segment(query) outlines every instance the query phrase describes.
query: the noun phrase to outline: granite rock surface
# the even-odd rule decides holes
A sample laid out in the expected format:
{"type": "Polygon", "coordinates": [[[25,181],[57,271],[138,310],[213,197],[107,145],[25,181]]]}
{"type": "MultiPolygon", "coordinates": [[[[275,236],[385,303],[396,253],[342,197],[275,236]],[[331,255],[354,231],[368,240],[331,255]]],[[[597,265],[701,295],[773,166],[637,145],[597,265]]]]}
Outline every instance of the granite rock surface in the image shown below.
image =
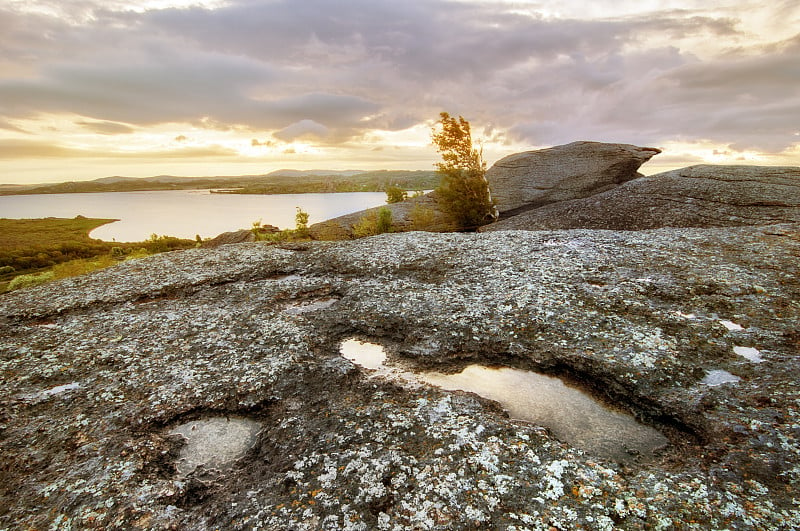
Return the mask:
{"type": "Polygon", "coordinates": [[[519,229],[530,230],[580,228],[592,228],[622,230],[639,230],[663,227],[697,227],[762,225],[800,221],[800,167],[699,165],[635,179],[608,191],[588,197],[546,205],[481,228],[482,231],[519,229]]]}
{"type": "Polygon", "coordinates": [[[404,233],[344,242],[277,245],[250,243],[169,253],[132,261],[89,275],[0,296],[0,528],[7,529],[578,529],[790,529],[800,527],[800,389],[797,385],[800,311],[800,225],[623,232],[585,230],[472,234],[404,233]],[[662,431],[671,441],[657,460],[623,463],[597,457],[556,439],[545,427],[508,418],[497,404],[467,393],[405,386],[361,369],[339,355],[339,342],[352,336],[385,345],[391,361],[408,370],[454,371],[472,362],[559,374],[662,431]],[[227,416],[261,423],[253,445],[231,467],[180,474],[176,465],[185,441],[172,431],[192,421],[227,416]]]}
{"type": "Polygon", "coordinates": [[[380,206],[337,217],[313,224],[309,228],[310,236],[316,240],[341,240],[355,238],[355,233],[354,229],[365,216],[377,216],[379,209],[388,209],[391,213],[392,226],[394,231],[400,232],[416,230],[415,224],[424,223],[425,230],[433,232],[447,232],[457,230],[458,226],[443,210],[439,204],[438,196],[435,191],[416,197],[412,197],[404,201],[380,206]]]}
{"type": "Polygon", "coordinates": [[[580,141],[555,147],[512,154],[498,161],[485,174],[502,219],[549,203],[565,201],[594,195],[613,188],[623,183],[641,176],[638,172],[639,167],[661,151],[659,149],[625,144],[580,141]]]}

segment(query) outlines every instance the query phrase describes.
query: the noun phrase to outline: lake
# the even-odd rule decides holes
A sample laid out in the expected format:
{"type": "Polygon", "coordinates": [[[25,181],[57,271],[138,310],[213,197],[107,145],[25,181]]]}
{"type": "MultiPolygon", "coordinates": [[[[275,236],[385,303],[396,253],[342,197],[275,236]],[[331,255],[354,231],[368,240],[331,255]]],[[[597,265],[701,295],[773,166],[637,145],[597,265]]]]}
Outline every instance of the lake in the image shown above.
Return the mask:
{"type": "Polygon", "coordinates": [[[251,227],[255,220],[282,228],[295,228],[296,206],[308,212],[310,224],[365,209],[385,204],[386,194],[382,192],[323,193],[267,195],[213,194],[206,190],[180,190],[176,191],[158,191],[0,196],[0,218],[42,218],[47,217],[70,218],[80,215],[91,218],[111,218],[120,220],[92,231],[91,236],[102,240],[123,242],[146,240],[152,233],[194,239],[198,234],[203,238],[211,238],[221,233],[251,227]]]}

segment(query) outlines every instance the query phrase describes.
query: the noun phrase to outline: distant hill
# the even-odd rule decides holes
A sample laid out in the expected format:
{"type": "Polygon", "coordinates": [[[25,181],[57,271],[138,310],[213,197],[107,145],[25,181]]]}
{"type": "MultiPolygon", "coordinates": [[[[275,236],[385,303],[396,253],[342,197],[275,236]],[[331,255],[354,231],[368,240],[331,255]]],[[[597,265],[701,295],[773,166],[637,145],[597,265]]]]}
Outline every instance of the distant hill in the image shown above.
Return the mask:
{"type": "Polygon", "coordinates": [[[330,176],[334,175],[339,176],[352,176],[368,172],[364,170],[319,170],[321,169],[307,170],[279,169],[265,175],[269,177],[277,176],[288,177],[319,176],[330,176]]]}
{"type": "Polygon", "coordinates": [[[200,189],[217,190],[224,193],[257,194],[313,193],[385,191],[388,186],[395,186],[409,190],[431,189],[437,186],[439,180],[434,171],[388,170],[371,171],[353,170],[301,170],[281,169],[262,175],[204,177],[185,177],[165,175],[141,178],[114,176],[87,181],[74,181],[52,184],[30,185],[0,185],[0,195],[86,193],[200,189]]]}

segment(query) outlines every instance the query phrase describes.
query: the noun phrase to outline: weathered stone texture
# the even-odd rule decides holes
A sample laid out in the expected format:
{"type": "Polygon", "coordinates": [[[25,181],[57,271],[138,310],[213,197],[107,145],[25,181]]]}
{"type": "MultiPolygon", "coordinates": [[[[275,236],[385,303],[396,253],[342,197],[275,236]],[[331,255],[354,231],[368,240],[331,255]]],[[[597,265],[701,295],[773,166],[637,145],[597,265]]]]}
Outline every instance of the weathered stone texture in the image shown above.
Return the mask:
{"type": "Polygon", "coordinates": [[[698,227],[760,225],[800,221],[800,168],[790,167],[698,165],[633,180],[606,192],[584,198],[547,205],[482,228],[483,231],[518,229],[531,230],[581,228],[628,230],[639,230],[663,227],[698,227]]]}
{"type": "MultiPolygon", "coordinates": [[[[221,234],[203,244],[204,247],[211,248],[229,244],[252,242],[256,241],[256,233],[251,229],[243,229],[238,231],[226,232],[221,234]]],[[[262,235],[272,234],[280,232],[280,228],[270,225],[258,227],[257,232],[262,235]]]]}
{"type": "Polygon", "coordinates": [[[444,232],[456,230],[459,226],[440,208],[435,191],[430,193],[401,202],[389,204],[349,214],[314,224],[309,228],[311,237],[317,240],[340,240],[349,239],[354,237],[353,229],[363,217],[373,213],[377,213],[382,207],[391,210],[393,230],[400,232],[414,230],[425,230],[431,232],[444,232]],[[414,226],[417,218],[425,221],[424,225],[414,226]]]}
{"type": "Polygon", "coordinates": [[[637,231],[514,231],[483,234],[394,234],[348,242],[317,242],[279,246],[256,243],[166,253],[69,280],[0,296],[0,529],[512,529],[671,529],[691,524],[701,529],[790,529],[800,527],[796,493],[800,490],[800,390],[797,385],[800,311],[800,225],[637,231]],[[672,444],[657,461],[623,464],[589,455],[558,440],[541,427],[507,418],[496,405],[468,394],[425,387],[409,388],[371,376],[338,355],[338,343],[351,336],[384,343],[391,361],[409,369],[455,370],[472,361],[564,374],[665,432],[672,444]],[[250,418],[262,424],[254,447],[229,470],[206,470],[181,478],[174,465],[182,441],[169,431],[191,419],[228,415],[250,418]],[[739,382],[712,386],[702,383],[711,370],[738,376],[739,382]],[[733,350],[737,346],[758,349],[762,364],[733,350]]]}
{"type": "Polygon", "coordinates": [[[641,165],[661,151],[655,148],[640,147],[631,145],[581,141],[546,149],[523,152],[508,156],[496,162],[487,172],[487,178],[492,194],[502,218],[550,203],[585,197],[605,191],[622,183],[641,176],[637,171],[641,165]]]}

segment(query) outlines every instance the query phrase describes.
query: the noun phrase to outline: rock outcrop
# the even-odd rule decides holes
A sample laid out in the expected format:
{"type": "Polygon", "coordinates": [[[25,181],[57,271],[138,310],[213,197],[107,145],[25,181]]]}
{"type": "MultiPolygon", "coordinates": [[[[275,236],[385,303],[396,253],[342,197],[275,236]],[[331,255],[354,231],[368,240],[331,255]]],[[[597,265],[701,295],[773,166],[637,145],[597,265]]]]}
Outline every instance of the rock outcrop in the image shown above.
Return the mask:
{"type": "Polygon", "coordinates": [[[660,152],[660,149],[621,144],[579,141],[546,149],[523,152],[508,156],[496,162],[487,172],[487,179],[502,219],[550,203],[582,198],[608,190],[622,183],[642,176],[637,171],[641,165],[660,152]]]}
{"type": "MultiPolygon", "coordinates": [[[[488,170],[486,176],[501,219],[553,202],[565,201],[602,192],[642,175],[637,172],[639,166],[661,151],[655,148],[639,147],[631,145],[581,141],[546,149],[518,153],[501,159],[488,170]]],[[[388,208],[392,213],[393,227],[395,231],[424,230],[434,232],[458,231],[458,225],[439,207],[436,192],[406,201],[357,212],[315,224],[310,227],[310,235],[317,240],[339,240],[353,238],[353,227],[365,216],[376,213],[379,208],[388,208]]]]}
{"type": "Polygon", "coordinates": [[[697,227],[762,225],[800,221],[800,167],[736,166],[698,165],[633,180],[606,192],[579,199],[546,205],[481,228],[482,231],[518,229],[531,230],[582,228],[623,230],[639,230],[663,227],[697,227]]]}
{"type": "Polygon", "coordinates": [[[457,230],[458,226],[453,221],[440,207],[434,191],[419,197],[414,197],[402,202],[389,204],[349,214],[314,224],[309,229],[310,236],[316,240],[339,240],[350,239],[354,237],[354,228],[365,216],[374,215],[382,208],[388,208],[392,215],[392,229],[399,232],[415,230],[424,230],[432,232],[446,232],[457,230]]]}
{"type": "Polygon", "coordinates": [[[800,489],[800,391],[797,387],[800,309],[800,224],[757,227],[639,231],[516,231],[479,234],[393,234],[347,242],[310,242],[281,246],[253,243],[162,254],[84,276],[0,296],[0,529],[109,529],[670,529],[690,524],[701,529],[799,529],[797,493],[800,489]],[[450,372],[473,362],[563,374],[662,431],[672,442],[655,461],[619,462],[587,453],[557,439],[541,426],[508,418],[496,404],[462,392],[402,385],[358,368],[339,354],[339,343],[350,336],[385,344],[391,361],[409,371],[428,367],[450,372]],[[248,451],[229,467],[180,473],[176,465],[190,421],[225,416],[260,426],[248,451]]]}
{"type": "MultiPolygon", "coordinates": [[[[226,232],[221,234],[203,244],[204,247],[211,248],[218,247],[222,245],[252,242],[256,241],[256,233],[251,229],[243,229],[238,231],[226,232]]],[[[274,234],[280,232],[280,228],[270,225],[259,226],[255,231],[262,235],[274,234]]]]}

